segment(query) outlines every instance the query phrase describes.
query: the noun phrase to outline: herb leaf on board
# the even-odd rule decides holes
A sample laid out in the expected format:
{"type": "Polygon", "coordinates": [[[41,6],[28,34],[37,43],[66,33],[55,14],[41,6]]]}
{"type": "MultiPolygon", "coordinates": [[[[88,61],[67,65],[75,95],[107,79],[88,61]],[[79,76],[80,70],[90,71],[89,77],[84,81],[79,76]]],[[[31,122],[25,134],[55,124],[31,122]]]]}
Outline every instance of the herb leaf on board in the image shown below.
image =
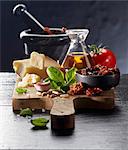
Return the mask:
{"type": "Polygon", "coordinates": [[[50,79],[56,82],[61,82],[63,85],[64,81],[64,73],[58,69],[54,67],[51,66],[47,68],[47,73],[50,79]]]}
{"type": "Polygon", "coordinates": [[[19,94],[22,94],[27,92],[27,89],[21,88],[16,88],[16,92],[19,94]]]}
{"type": "Polygon", "coordinates": [[[66,72],[65,77],[67,83],[69,84],[74,83],[75,79],[75,77],[77,69],[73,67],[73,68],[70,69],[66,72]]]}
{"type": "Polygon", "coordinates": [[[65,74],[60,70],[54,67],[51,67],[51,66],[47,68],[47,71],[48,77],[50,80],[51,88],[61,91],[64,93],[68,91],[69,90],[69,86],[74,83],[76,82],[75,76],[76,74],[77,69],[73,67],[74,68],[69,69],[65,74]]]}

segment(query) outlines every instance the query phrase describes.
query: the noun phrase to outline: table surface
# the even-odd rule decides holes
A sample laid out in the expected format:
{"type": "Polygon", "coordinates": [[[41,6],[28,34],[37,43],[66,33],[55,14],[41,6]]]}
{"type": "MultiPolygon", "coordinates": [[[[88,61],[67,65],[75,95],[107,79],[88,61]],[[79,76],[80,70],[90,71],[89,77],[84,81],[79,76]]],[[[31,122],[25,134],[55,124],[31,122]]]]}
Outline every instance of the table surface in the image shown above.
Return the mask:
{"type": "MultiPolygon", "coordinates": [[[[124,150],[128,149],[128,75],[122,75],[120,83],[115,91],[116,99],[116,105],[114,109],[108,111],[90,110],[86,110],[83,112],[77,112],[75,116],[75,129],[72,131],[66,131],[56,132],[51,130],[50,123],[48,125],[48,129],[44,130],[34,130],[31,124],[27,118],[20,117],[13,113],[12,108],[12,102],[11,97],[15,82],[15,73],[0,73],[0,148],[3,149],[71,149],[111,149],[115,149],[124,150]]],[[[50,119],[49,115],[45,113],[40,114],[35,114],[34,117],[42,116],[50,119]]]]}

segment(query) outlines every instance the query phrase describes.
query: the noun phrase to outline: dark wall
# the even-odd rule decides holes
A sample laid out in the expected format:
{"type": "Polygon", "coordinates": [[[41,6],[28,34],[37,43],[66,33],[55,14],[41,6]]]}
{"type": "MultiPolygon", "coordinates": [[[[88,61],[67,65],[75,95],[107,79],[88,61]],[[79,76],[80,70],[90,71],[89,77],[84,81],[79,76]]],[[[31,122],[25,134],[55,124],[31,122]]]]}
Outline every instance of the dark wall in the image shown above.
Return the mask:
{"type": "Polygon", "coordinates": [[[112,1],[114,2],[108,1],[105,2],[101,1],[79,1],[81,2],[75,1],[76,2],[70,1],[61,2],[57,1],[49,1],[45,2],[41,1],[28,1],[24,2],[16,1],[1,1],[1,45],[0,50],[1,54],[0,65],[0,70],[5,71],[12,71],[12,60],[16,58],[18,59],[24,57],[24,50],[22,41],[19,38],[19,34],[22,30],[27,28],[21,19],[13,16],[12,11],[13,7],[18,3],[22,3],[26,4],[30,12],[40,20],[45,26],[58,27],[66,26],[68,28],[87,28],[91,31],[87,39],[87,44],[91,44],[95,43],[98,44],[102,43],[105,45],[109,46],[109,48],[113,50],[117,58],[117,63],[122,73],[128,73],[128,1],[112,1]]]}

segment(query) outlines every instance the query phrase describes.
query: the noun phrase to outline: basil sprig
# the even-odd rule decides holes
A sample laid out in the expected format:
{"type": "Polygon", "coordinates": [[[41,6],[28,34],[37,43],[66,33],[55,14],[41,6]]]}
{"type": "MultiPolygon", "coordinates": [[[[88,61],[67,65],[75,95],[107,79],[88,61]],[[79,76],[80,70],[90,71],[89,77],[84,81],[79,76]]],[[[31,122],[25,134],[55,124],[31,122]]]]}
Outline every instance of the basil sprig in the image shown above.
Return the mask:
{"type": "Polygon", "coordinates": [[[65,80],[64,82],[64,76],[63,72],[58,69],[54,67],[48,67],[47,69],[47,73],[50,79],[58,83],[59,82],[63,84],[64,84],[65,80]]]}
{"type": "Polygon", "coordinates": [[[70,85],[76,82],[75,76],[77,69],[73,67],[74,68],[69,69],[65,74],[60,70],[58,68],[52,67],[51,66],[47,68],[48,79],[47,77],[46,81],[47,80],[49,79],[51,86],[53,89],[59,90],[65,93],[66,92],[68,91],[70,85]]]}
{"type": "Polygon", "coordinates": [[[46,127],[46,126],[49,121],[48,119],[44,118],[37,118],[35,119],[31,119],[31,124],[35,126],[36,127],[46,127]]]}
{"type": "Polygon", "coordinates": [[[33,114],[32,110],[29,108],[25,108],[27,109],[22,109],[20,112],[20,116],[26,117],[27,116],[32,116],[33,114]]]}
{"type": "Polygon", "coordinates": [[[27,92],[27,89],[23,88],[16,88],[16,92],[19,94],[22,94],[27,92]]]}

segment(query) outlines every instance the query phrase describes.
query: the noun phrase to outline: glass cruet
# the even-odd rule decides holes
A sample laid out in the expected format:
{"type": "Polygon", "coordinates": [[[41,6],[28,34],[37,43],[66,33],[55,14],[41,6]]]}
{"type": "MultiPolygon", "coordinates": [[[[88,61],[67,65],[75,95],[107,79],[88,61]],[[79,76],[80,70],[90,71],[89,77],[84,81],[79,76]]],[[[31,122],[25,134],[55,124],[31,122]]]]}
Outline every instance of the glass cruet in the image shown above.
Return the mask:
{"type": "Polygon", "coordinates": [[[64,68],[68,69],[72,67],[77,67],[75,68],[79,69],[87,67],[89,67],[90,69],[91,65],[88,55],[89,56],[87,52],[87,48],[85,42],[85,40],[89,32],[89,30],[87,29],[70,29],[65,32],[68,34],[68,35],[71,41],[70,44],[69,48],[65,57],[63,61],[61,66],[64,68]]]}

